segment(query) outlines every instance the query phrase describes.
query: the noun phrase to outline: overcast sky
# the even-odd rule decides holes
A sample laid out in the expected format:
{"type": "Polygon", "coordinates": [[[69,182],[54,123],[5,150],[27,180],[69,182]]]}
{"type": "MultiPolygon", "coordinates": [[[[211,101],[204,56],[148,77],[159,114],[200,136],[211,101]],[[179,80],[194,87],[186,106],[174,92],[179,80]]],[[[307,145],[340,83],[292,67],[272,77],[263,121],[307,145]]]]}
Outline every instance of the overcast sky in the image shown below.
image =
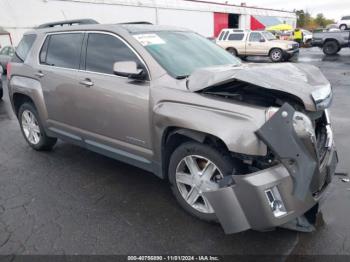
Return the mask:
{"type": "Polygon", "coordinates": [[[289,10],[300,9],[307,9],[314,17],[318,13],[322,12],[327,18],[331,18],[336,20],[339,20],[341,16],[346,15],[350,15],[350,0],[288,0],[227,0],[207,0],[205,1],[218,2],[227,2],[232,4],[236,4],[240,5],[240,3],[245,2],[249,6],[265,7],[270,8],[289,10]]]}

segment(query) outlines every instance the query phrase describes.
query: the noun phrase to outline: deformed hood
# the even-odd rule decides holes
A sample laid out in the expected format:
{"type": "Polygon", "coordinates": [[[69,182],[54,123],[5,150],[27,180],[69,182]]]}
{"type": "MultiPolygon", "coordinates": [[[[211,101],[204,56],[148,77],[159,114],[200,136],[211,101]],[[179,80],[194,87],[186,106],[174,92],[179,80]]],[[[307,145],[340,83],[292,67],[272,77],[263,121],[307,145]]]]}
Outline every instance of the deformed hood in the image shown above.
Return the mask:
{"type": "Polygon", "coordinates": [[[305,106],[306,110],[315,111],[327,108],[330,104],[332,96],[331,86],[329,82],[318,68],[314,66],[302,64],[283,63],[285,64],[245,64],[237,67],[231,66],[219,66],[199,69],[193,72],[188,78],[187,87],[190,91],[194,92],[225,83],[236,80],[244,82],[267,89],[276,90],[291,94],[301,99],[305,106]]]}

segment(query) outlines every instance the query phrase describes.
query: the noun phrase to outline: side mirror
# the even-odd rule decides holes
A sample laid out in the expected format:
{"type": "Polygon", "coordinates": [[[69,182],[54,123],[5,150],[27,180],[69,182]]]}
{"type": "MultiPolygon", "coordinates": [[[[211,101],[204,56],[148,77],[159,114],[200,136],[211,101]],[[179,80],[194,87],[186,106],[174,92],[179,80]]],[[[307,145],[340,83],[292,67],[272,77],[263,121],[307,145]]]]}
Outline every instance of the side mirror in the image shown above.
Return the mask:
{"type": "Polygon", "coordinates": [[[266,41],[263,37],[262,39],[261,37],[260,42],[265,42],[266,41]]]}
{"type": "Polygon", "coordinates": [[[143,79],[144,77],[144,73],[143,69],[139,69],[137,66],[136,62],[132,61],[125,61],[121,62],[118,62],[114,63],[113,68],[114,73],[119,76],[132,78],[137,79],[143,79]]]}

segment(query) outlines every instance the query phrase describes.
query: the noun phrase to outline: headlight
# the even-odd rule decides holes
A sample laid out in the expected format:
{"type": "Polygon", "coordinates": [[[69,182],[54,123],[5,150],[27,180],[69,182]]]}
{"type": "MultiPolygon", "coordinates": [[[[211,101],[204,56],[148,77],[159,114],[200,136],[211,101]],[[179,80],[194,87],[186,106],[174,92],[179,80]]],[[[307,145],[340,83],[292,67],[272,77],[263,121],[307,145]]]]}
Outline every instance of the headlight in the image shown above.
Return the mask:
{"type": "Polygon", "coordinates": [[[294,48],[293,44],[288,44],[288,49],[293,49],[294,48]]]}

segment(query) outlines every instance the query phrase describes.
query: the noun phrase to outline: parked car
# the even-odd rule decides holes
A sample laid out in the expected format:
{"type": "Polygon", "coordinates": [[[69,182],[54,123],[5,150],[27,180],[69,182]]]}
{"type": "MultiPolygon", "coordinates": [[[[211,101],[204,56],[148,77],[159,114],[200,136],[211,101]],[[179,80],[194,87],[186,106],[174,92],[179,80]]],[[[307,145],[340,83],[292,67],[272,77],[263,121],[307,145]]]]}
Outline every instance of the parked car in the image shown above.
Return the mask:
{"type": "Polygon", "coordinates": [[[219,221],[227,234],[250,229],[262,230],[278,226],[296,227],[298,217],[310,217],[317,209],[317,204],[325,195],[325,190],[331,181],[338,161],[333,139],[328,110],[332,99],[332,87],[317,67],[303,64],[245,64],[215,44],[194,32],[166,26],[132,24],[104,25],[91,24],[55,27],[73,21],[65,21],[44,26],[25,34],[18,47],[9,69],[9,94],[13,110],[17,117],[25,140],[34,150],[50,150],[59,138],[147,170],[168,181],[179,204],[192,215],[207,221],[219,221]]]}
{"type": "Polygon", "coordinates": [[[348,16],[343,16],[340,21],[338,21],[337,25],[339,29],[344,30],[350,29],[350,15],[348,16]]]}
{"type": "Polygon", "coordinates": [[[329,31],[325,30],[323,31],[317,31],[313,33],[313,39],[312,44],[313,46],[317,46],[323,49],[323,52],[327,55],[334,55],[338,53],[341,49],[346,47],[350,47],[350,31],[329,31]]]}
{"type": "Polygon", "coordinates": [[[227,29],[223,29],[220,34],[217,41],[218,45],[225,49],[233,55],[241,57],[252,56],[269,56],[273,62],[280,62],[284,60],[289,60],[298,56],[299,52],[299,47],[298,43],[291,41],[281,40],[277,40],[275,36],[271,33],[266,31],[253,31],[247,30],[227,29]]]}
{"type": "Polygon", "coordinates": [[[310,46],[312,45],[312,41],[313,35],[310,31],[303,29],[301,29],[301,30],[303,34],[303,42],[305,46],[310,46]]]}
{"type": "Polygon", "coordinates": [[[7,65],[8,63],[11,59],[15,52],[14,48],[11,46],[4,46],[0,51],[0,67],[2,67],[4,72],[6,71],[7,65]]]}
{"type": "Polygon", "coordinates": [[[3,87],[2,78],[3,70],[1,66],[0,68],[0,101],[2,99],[3,95],[3,87]]]}

